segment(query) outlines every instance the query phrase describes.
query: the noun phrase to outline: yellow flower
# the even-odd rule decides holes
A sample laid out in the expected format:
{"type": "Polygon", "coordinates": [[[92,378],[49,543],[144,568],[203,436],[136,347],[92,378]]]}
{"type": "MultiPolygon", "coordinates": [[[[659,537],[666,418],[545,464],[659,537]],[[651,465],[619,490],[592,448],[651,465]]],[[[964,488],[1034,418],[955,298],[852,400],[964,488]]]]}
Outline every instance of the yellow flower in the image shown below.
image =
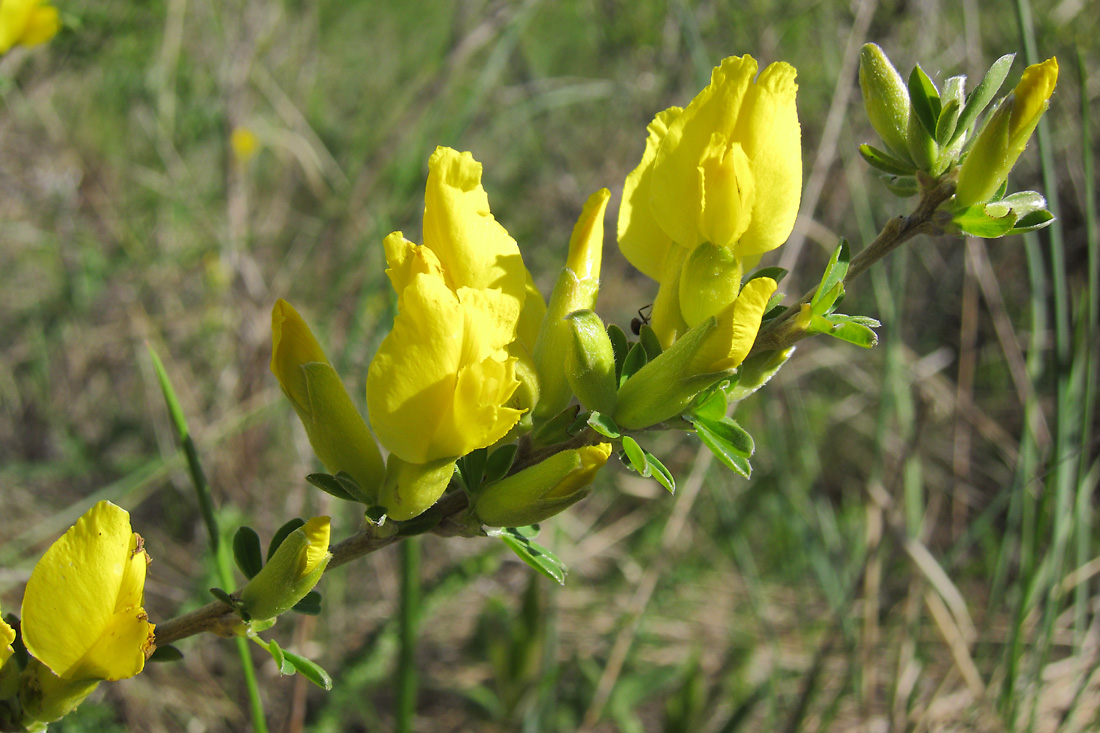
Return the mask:
{"type": "Polygon", "coordinates": [[[486,194],[480,183],[481,167],[469,154],[439,147],[430,158],[424,218],[424,246],[411,243],[399,232],[391,233],[384,242],[390,280],[398,296],[396,320],[369,367],[366,396],[371,422],[382,445],[406,463],[422,464],[458,457],[496,442],[516,423],[522,411],[506,406],[517,387],[515,359],[506,350],[513,340],[524,301],[527,275],[516,243],[490,213],[486,194]]]}
{"type": "Polygon", "coordinates": [[[143,587],[148,560],[141,537],[131,530],[128,513],[110,502],[101,501],[81,517],[73,527],[50,547],[35,567],[27,584],[22,606],[22,637],[28,651],[63,680],[114,680],[131,677],[141,671],[154,639],[153,628],[142,606],[143,587]]]}
{"type": "Polygon", "coordinates": [[[748,55],[726,59],[712,73],[711,83],[684,109],[674,107],[659,113],[648,128],[647,146],[640,164],[626,179],[618,224],[619,246],[632,265],[662,284],[652,313],[654,330],[665,347],[703,320],[722,311],[737,295],[743,262],[778,247],[789,235],[796,219],[801,189],[800,131],[795,102],[797,88],[794,68],[782,62],[769,65],[755,80],[758,64],[748,55]],[[699,272],[734,286],[698,288],[699,272]],[[724,251],[693,258],[697,248],[705,243],[724,251]]]}
{"type": "Polygon", "coordinates": [[[57,9],[44,3],[40,0],[0,0],[0,54],[6,53],[15,45],[32,46],[47,42],[60,30],[61,24],[57,9]]]}
{"type": "Polygon", "coordinates": [[[1044,62],[1027,67],[1017,87],[992,114],[979,133],[960,168],[956,192],[956,206],[961,209],[990,200],[1003,183],[1028,142],[1043,113],[1047,109],[1057,81],[1058,67],[1055,57],[1044,62]]]}
{"type": "Polygon", "coordinates": [[[613,418],[618,425],[629,430],[643,429],[679,415],[689,407],[697,394],[729,376],[747,357],[752,347],[767,304],[777,285],[773,279],[762,277],[750,280],[741,291],[737,299],[716,316],[711,316],[691,329],[680,339],[628,379],[619,390],[613,418]]]}
{"type": "Polygon", "coordinates": [[[231,131],[230,142],[230,146],[235,160],[242,165],[247,163],[258,152],[260,145],[259,140],[255,133],[249,128],[245,127],[236,127],[231,131]]]}
{"type": "Polygon", "coordinates": [[[252,619],[258,621],[274,618],[289,610],[312,590],[320,579],[332,556],[329,551],[330,537],[330,519],[326,516],[312,518],[285,538],[269,561],[249,582],[241,592],[242,606],[252,619]]]}
{"type": "Polygon", "coordinates": [[[0,668],[14,652],[11,646],[15,639],[15,633],[13,628],[9,625],[0,616],[0,668]]]}
{"type": "Polygon", "coordinates": [[[352,402],[340,377],[331,365],[306,323],[290,304],[280,298],[272,310],[273,351],[270,367],[301,420],[315,453],[327,470],[333,474],[343,471],[352,476],[362,490],[357,498],[367,504],[374,503],[384,473],[384,468],[380,452],[365,422],[352,402]]]}

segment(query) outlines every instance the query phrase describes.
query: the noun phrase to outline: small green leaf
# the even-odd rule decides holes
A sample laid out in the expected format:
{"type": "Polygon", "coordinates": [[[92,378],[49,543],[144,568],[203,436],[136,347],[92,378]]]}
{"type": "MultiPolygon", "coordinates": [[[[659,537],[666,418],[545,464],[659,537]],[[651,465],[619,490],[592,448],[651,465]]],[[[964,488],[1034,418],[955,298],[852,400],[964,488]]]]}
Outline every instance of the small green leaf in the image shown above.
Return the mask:
{"type": "Polygon", "coordinates": [[[979,84],[968,97],[965,105],[960,115],[950,142],[954,142],[966,131],[971,128],[978,117],[1000,90],[1013,62],[1014,54],[1007,54],[995,61],[979,84]]]}
{"type": "Polygon", "coordinates": [[[533,447],[542,447],[554,445],[568,439],[570,427],[575,421],[581,409],[579,405],[571,405],[539,426],[530,437],[533,447]]]}
{"type": "Polygon", "coordinates": [[[794,346],[784,350],[776,350],[766,351],[753,355],[746,359],[738,369],[738,378],[736,382],[732,383],[725,389],[727,400],[731,403],[737,402],[744,399],[765,385],[782,367],[794,351],[794,346]]]}
{"type": "Polygon", "coordinates": [[[268,650],[280,671],[280,674],[285,676],[294,674],[294,667],[287,660],[284,652],[275,639],[266,642],[260,641],[260,645],[268,650]]]}
{"type": "Polygon", "coordinates": [[[283,649],[283,654],[286,660],[294,669],[316,685],[327,691],[332,689],[332,680],[330,676],[321,666],[306,658],[283,649]]]}
{"type": "Polygon", "coordinates": [[[1046,227],[1054,221],[1054,217],[1052,213],[1044,209],[1032,212],[1027,214],[1018,220],[1013,228],[1007,234],[1015,234],[1033,231],[1046,227]]]}
{"type": "Polygon", "coordinates": [[[635,343],[628,353],[623,365],[619,381],[620,387],[632,376],[644,366],[648,360],[646,349],[641,343],[635,343]]]}
{"type": "Polygon", "coordinates": [[[724,416],[719,420],[712,420],[697,418],[692,420],[697,430],[701,428],[710,433],[727,447],[728,451],[749,459],[755,451],[755,445],[751,435],[734,420],[724,416]]]}
{"type": "Polygon", "coordinates": [[[728,407],[725,392],[720,388],[716,387],[707,394],[705,392],[701,399],[697,398],[698,404],[691,411],[691,415],[704,419],[715,420],[719,420],[726,416],[726,411],[728,407]]]}
{"type": "Polygon", "coordinates": [[[239,601],[235,600],[229,593],[222,589],[217,587],[209,588],[209,592],[218,600],[226,604],[236,608],[240,605],[239,601]]]}
{"type": "Polygon", "coordinates": [[[696,433],[704,444],[720,461],[732,470],[746,478],[751,477],[751,466],[747,458],[741,454],[728,442],[724,440],[722,436],[709,429],[706,423],[700,421],[695,423],[696,433]]]}
{"type": "Polygon", "coordinates": [[[325,492],[337,498],[348,501],[356,501],[352,495],[348,494],[336,477],[326,473],[313,473],[306,476],[307,482],[325,492]]]}
{"type": "Polygon", "coordinates": [[[352,501],[359,501],[353,497],[361,496],[365,493],[358,483],[351,475],[344,471],[339,471],[334,477],[346,494],[350,497],[352,501]]]}
{"type": "Polygon", "coordinates": [[[567,570],[564,565],[553,553],[524,536],[515,528],[507,528],[499,536],[502,541],[522,560],[532,568],[560,585],[564,585],[567,570]]]}
{"type": "Polygon", "coordinates": [[[263,563],[261,546],[259,536],[251,527],[242,526],[235,532],[232,543],[234,558],[238,567],[249,581],[261,570],[263,563]]]}
{"type": "Polygon", "coordinates": [[[848,270],[850,258],[850,247],[843,237],[832,255],[823,274],[822,279],[810,303],[813,313],[819,315],[823,314],[829,311],[843,292],[843,282],[848,270]]]}
{"type": "Polygon", "coordinates": [[[490,454],[486,463],[484,472],[486,483],[492,483],[500,480],[504,478],[513,464],[516,455],[518,451],[518,445],[513,443],[501,447],[490,454]]]}
{"type": "Polygon", "coordinates": [[[644,454],[648,464],[652,470],[652,477],[666,489],[670,493],[674,494],[676,486],[674,477],[661,461],[652,454],[645,450],[644,454]]]}
{"type": "Polygon", "coordinates": [[[787,269],[777,266],[763,267],[755,271],[747,278],[746,283],[754,279],[765,277],[772,278],[777,284],[783,281],[788,273],[787,269]]]}
{"type": "Polygon", "coordinates": [[[900,198],[907,198],[915,195],[920,192],[919,185],[915,177],[911,176],[895,176],[893,177],[883,177],[883,181],[889,191],[900,198]]]}
{"type": "Polygon", "coordinates": [[[941,146],[945,146],[952,139],[959,116],[961,110],[961,106],[958,100],[952,99],[945,103],[936,123],[935,138],[941,146]]]}
{"type": "Polygon", "coordinates": [[[619,379],[630,347],[628,339],[625,333],[621,328],[614,324],[610,324],[607,328],[608,336],[611,343],[615,360],[615,367],[616,379],[619,379]]]}
{"type": "Polygon", "coordinates": [[[986,204],[977,204],[955,214],[951,223],[958,228],[961,232],[982,238],[997,238],[1005,235],[1012,229],[1016,222],[1016,216],[1010,211],[997,219],[986,213],[986,204]]]}
{"type": "Polygon", "coordinates": [[[308,593],[296,604],[291,609],[299,614],[315,616],[320,614],[322,610],[321,605],[322,597],[320,593],[315,590],[313,590],[308,593]]]}
{"type": "Polygon", "coordinates": [[[588,426],[589,413],[586,411],[579,412],[567,431],[569,436],[575,436],[577,435],[588,426]]]}
{"type": "Polygon", "coordinates": [[[610,416],[594,411],[588,417],[587,424],[598,433],[608,438],[613,439],[618,438],[620,434],[618,426],[610,416]]]}
{"type": "Polygon", "coordinates": [[[487,459],[487,449],[481,448],[471,452],[457,461],[457,466],[460,479],[468,492],[476,492],[483,482],[485,466],[487,459]]]}
{"type": "Polygon", "coordinates": [[[166,645],[162,646],[158,646],[150,656],[148,662],[159,663],[175,662],[183,659],[183,654],[179,649],[171,645],[166,645]]]}
{"type": "Polygon", "coordinates": [[[640,475],[648,478],[651,474],[651,469],[645,457],[645,453],[635,439],[629,436],[623,436],[622,441],[623,450],[627,457],[631,466],[640,475]]]}
{"type": "Polygon", "coordinates": [[[661,354],[663,350],[659,340],[652,327],[647,324],[641,327],[639,334],[639,343],[643,345],[647,353],[648,361],[651,361],[661,354]]]}
{"type": "MultiPolygon", "coordinates": [[[[864,348],[871,348],[877,345],[879,338],[866,321],[863,321],[862,317],[852,317],[839,314],[834,314],[826,318],[835,325],[829,333],[833,337],[864,348]]],[[[877,323],[873,319],[865,319],[877,323]]]]}
{"type": "Polygon", "coordinates": [[[267,560],[271,559],[275,552],[288,535],[305,524],[305,521],[300,518],[294,518],[287,522],[274,533],[267,552],[267,560]]]}
{"type": "Polygon", "coordinates": [[[883,151],[868,144],[861,144],[858,149],[861,156],[871,166],[883,172],[894,175],[912,175],[916,170],[910,165],[903,162],[883,151]]]}
{"type": "Polygon", "coordinates": [[[908,81],[908,88],[912,112],[915,113],[922,126],[929,136],[935,137],[936,123],[941,111],[941,106],[939,93],[935,85],[918,64],[913,68],[908,81]]]}

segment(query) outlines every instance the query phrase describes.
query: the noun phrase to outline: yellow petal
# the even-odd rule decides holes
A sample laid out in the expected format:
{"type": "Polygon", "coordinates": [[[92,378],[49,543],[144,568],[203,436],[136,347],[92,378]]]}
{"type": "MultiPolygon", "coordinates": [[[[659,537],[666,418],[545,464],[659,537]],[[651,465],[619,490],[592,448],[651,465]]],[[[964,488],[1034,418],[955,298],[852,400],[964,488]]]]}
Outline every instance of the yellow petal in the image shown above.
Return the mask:
{"type": "Polygon", "coordinates": [[[308,409],[310,400],[308,386],[301,367],[311,363],[330,364],[322,348],[301,316],[287,301],[279,298],[272,309],[272,357],[270,369],[277,378],[287,396],[298,410],[308,409]]]}
{"type": "Polygon", "coordinates": [[[639,270],[654,280],[660,280],[662,267],[668,250],[673,243],[669,235],[663,231],[654,217],[650,202],[650,193],[654,160],[670,124],[684,111],[678,107],[672,107],[658,114],[647,128],[648,134],[645,150],[641,162],[627,177],[624,185],[617,226],[619,248],[628,261],[639,270]]]}
{"type": "Polygon", "coordinates": [[[75,525],[50,547],[34,569],[28,581],[22,607],[23,639],[30,653],[64,679],[119,679],[132,676],[142,670],[146,651],[152,643],[153,629],[141,605],[147,559],[139,536],[131,531],[128,513],[109,502],[101,501],[80,518],[75,525]]]}
{"type": "Polygon", "coordinates": [[[728,141],[722,134],[717,132],[712,135],[710,144],[704,152],[700,167],[703,183],[703,198],[699,224],[699,230],[704,240],[723,248],[732,247],[741,237],[749,226],[755,195],[755,181],[752,167],[740,143],[728,141]]]}
{"type": "Polygon", "coordinates": [[[751,166],[755,189],[750,223],[733,251],[738,258],[774,250],[786,240],[792,231],[799,207],[802,184],[801,136],[796,106],[796,70],[789,64],[778,62],[769,65],[745,94],[733,139],[741,144],[751,166]]]}
{"type": "Polygon", "coordinates": [[[305,576],[314,571],[326,558],[329,554],[330,536],[330,518],[326,516],[319,516],[308,520],[301,528],[309,541],[300,575],[305,576]]]}
{"type": "Polygon", "coordinates": [[[1035,126],[1031,124],[1045,111],[1056,84],[1059,70],[1056,58],[1053,57],[1041,63],[1028,66],[1023,73],[1021,80],[1014,90],[1016,102],[1012,110],[1010,122],[1010,135],[1017,136],[1026,130],[1026,134],[1030,136],[1030,128],[1035,126]]]}
{"type": "Polygon", "coordinates": [[[0,668],[14,652],[11,646],[15,639],[15,634],[14,629],[10,626],[0,616],[0,668]]]}
{"type": "Polygon", "coordinates": [[[21,41],[32,16],[38,4],[38,0],[1,0],[0,5],[0,54],[5,53],[21,41]]]}
{"type": "Polygon", "coordinates": [[[760,277],[747,282],[737,299],[718,316],[718,327],[712,332],[692,360],[693,368],[699,371],[718,371],[736,368],[745,359],[754,344],[767,303],[777,288],[777,283],[770,278],[760,277]]]}
{"type": "Polygon", "coordinates": [[[663,348],[667,348],[689,329],[681,310],[680,289],[682,284],[681,273],[690,252],[682,246],[674,245],[668,248],[660,277],[661,286],[658,291],[651,313],[651,325],[663,348]]]}
{"type": "Polygon", "coordinates": [[[737,140],[733,134],[743,100],[752,83],[758,68],[755,60],[747,56],[727,58],[713,70],[710,83],[670,125],[655,159],[650,190],[650,198],[654,216],[664,231],[679,245],[692,249],[704,239],[698,228],[703,200],[703,183],[699,168],[714,133],[721,133],[732,142],[737,140]]]}

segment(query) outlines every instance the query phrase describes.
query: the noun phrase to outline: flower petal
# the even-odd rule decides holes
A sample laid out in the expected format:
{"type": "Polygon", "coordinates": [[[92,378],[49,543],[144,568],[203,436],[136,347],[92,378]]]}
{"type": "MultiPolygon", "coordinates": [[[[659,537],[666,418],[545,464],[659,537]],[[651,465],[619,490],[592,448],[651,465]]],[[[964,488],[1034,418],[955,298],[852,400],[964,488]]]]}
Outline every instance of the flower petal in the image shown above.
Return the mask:
{"type": "Polygon", "coordinates": [[[660,281],[662,266],[667,252],[673,243],[668,234],[663,231],[653,215],[650,197],[653,163],[670,124],[683,113],[682,108],[672,107],[659,113],[647,128],[648,135],[641,163],[627,176],[624,185],[617,226],[618,242],[621,252],[632,265],[652,279],[660,281]]]}

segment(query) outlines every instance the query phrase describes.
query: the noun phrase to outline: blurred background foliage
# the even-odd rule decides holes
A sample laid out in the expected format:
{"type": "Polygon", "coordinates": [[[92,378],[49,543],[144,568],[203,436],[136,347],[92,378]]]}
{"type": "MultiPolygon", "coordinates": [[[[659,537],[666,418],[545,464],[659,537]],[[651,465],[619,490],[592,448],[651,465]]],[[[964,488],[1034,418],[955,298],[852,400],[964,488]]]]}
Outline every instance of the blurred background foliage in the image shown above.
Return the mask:
{"type": "MultiPolygon", "coordinates": [[[[860,43],[877,41],[905,74],[918,61],[935,79],[966,72],[973,83],[998,55],[1023,49],[1013,9],[933,0],[747,2],[633,0],[312,1],[82,0],[58,3],[68,27],[46,47],[12,53],[0,61],[0,596],[10,612],[38,554],[96,498],[126,506],[152,557],[145,606],[157,621],[210,600],[204,531],[143,344],[148,340],[164,358],[189,419],[228,532],[246,522],[267,537],[289,517],[333,513],[335,539],[349,534],[360,518],[302,480],[316,466],[304,436],[269,371],[271,303],[284,296],[306,315],[360,402],[369,358],[386,331],[391,305],[380,241],[396,228],[417,242],[427,158],[437,143],[471,151],[482,164],[493,212],[517,240],[544,293],[549,292],[584,198],[603,185],[616,195],[642,152],[646,124],[659,109],[691,100],[723,56],[746,53],[797,67],[806,182],[801,218],[792,240],[769,260],[795,270],[783,285],[792,298],[814,283],[840,235],[860,248],[889,217],[907,212],[854,153],[872,134],[859,98],[854,65],[860,43]],[[236,158],[228,140],[242,126],[259,138],[254,157],[236,158]]],[[[883,344],[871,353],[822,339],[805,343],[770,388],[739,405],[737,416],[758,440],[751,482],[716,467],[700,444],[672,437],[650,446],[680,478],[678,497],[615,466],[588,500],[545,525],[541,539],[571,567],[565,588],[552,587],[490,541],[425,539],[418,731],[1081,730],[1095,725],[1100,696],[1094,503],[1098,435],[1085,386],[1096,371],[1087,226],[1092,133],[1081,127],[1097,110],[1099,17],[1089,1],[1059,0],[1032,18],[1039,58],[1057,54],[1062,71],[1047,119],[1056,191],[1042,186],[1036,143],[1013,172],[1012,187],[1041,189],[1060,203],[1060,229],[998,242],[919,239],[850,289],[845,311],[881,317],[883,344]],[[1075,348],[1055,338],[1049,252],[1062,251],[1075,348]]],[[[392,728],[397,556],[388,549],[325,576],[322,616],[285,618],[274,630],[281,643],[322,663],[336,680],[329,694],[257,657],[272,730],[358,731],[392,728]]],[[[184,641],[185,660],[101,689],[57,730],[244,731],[248,713],[233,645],[210,637],[184,641]]],[[[610,214],[600,311],[623,326],[656,290],[616,254],[610,214]]],[[[1019,56],[1007,83],[1014,85],[1026,63],[1019,56]]]]}

